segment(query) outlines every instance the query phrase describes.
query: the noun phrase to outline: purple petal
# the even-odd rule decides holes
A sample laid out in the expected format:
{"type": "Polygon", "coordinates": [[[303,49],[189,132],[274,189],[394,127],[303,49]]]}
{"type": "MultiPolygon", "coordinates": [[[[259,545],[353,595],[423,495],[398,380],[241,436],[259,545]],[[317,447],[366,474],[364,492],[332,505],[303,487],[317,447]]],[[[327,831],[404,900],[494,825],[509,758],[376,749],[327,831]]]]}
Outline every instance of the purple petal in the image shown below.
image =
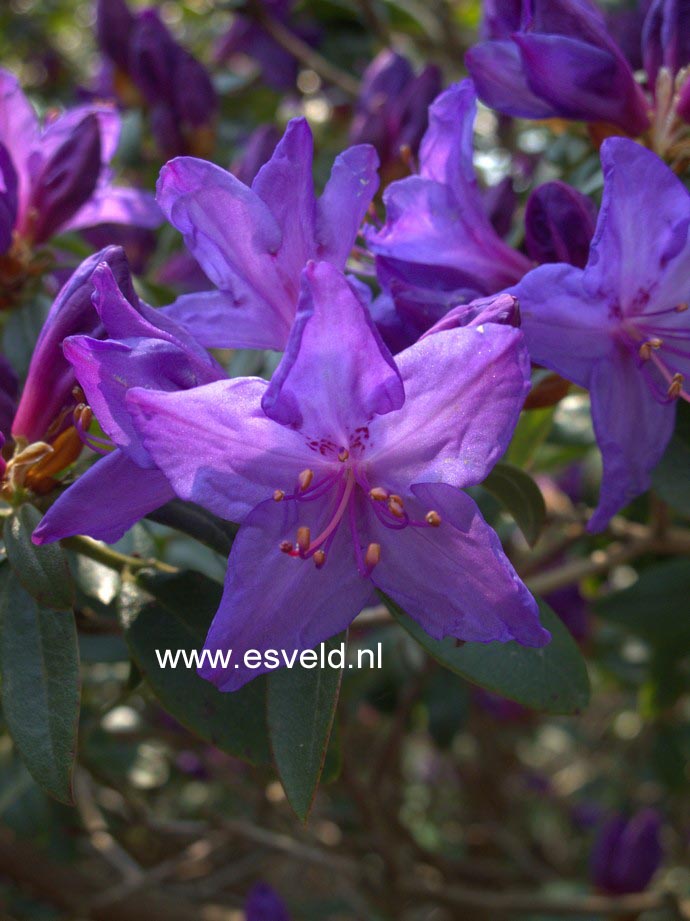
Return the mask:
{"type": "Polygon", "coordinates": [[[310,263],[302,275],[302,290],[296,319],[284,356],[269,385],[262,402],[267,415],[284,425],[289,425],[317,438],[324,437],[335,441],[337,446],[349,444],[355,429],[366,424],[373,415],[388,413],[402,405],[405,398],[399,374],[391,355],[383,344],[368,311],[342,273],[328,263],[310,263]]]}
{"type": "Polygon", "coordinates": [[[422,340],[396,357],[405,388],[405,405],[398,411],[369,423],[371,439],[370,482],[406,496],[412,483],[445,483],[458,487],[476,484],[482,481],[507,448],[529,387],[529,362],[521,332],[511,327],[488,325],[484,328],[460,328],[437,333],[422,340]]]}
{"type": "Polygon", "coordinates": [[[34,544],[43,544],[80,534],[114,544],[135,523],[150,512],[174,498],[174,493],[164,475],[155,469],[142,470],[122,452],[118,450],[98,461],[59,497],[49,509],[33,535],[34,544]]]}
{"type": "Polygon", "coordinates": [[[555,181],[541,185],[530,194],[525,211],[525,244],[529,256],[537,262],[563,262],[583,268],[588,260],[591,241],[594,233],[596,218],[596,209],[590,198],[563,182],[555,181]]]}
{"type": "Polygon", "coordinates": [[[18,185],[19,212],[22,216],[28,204],[31,184],[29,157],[37,142],[39,135],[39,127],[37,118],[33,108],[23,93],[17,79],[7,71],[0,69],[0,141],[7,149],[17,175],[18,185]]]}
{"type": "Polygon", "coordinates": [[[252,378],[238,378],[176,393],[163,393],[137,389],[128,394],[127,405],[144,446],[159,468],[165,472],[177,495],[194,502],[231,521],[240,521],[258,504],[271,497],[276,489],[292,492],[301,471],[307,468],[319,470],[319,458],[309,449],[303,436],[268,419],[261,409],[261,399],[267,382],[252,378]]]}
{"type": "Polygon", "coordinates": [[[202,668],[199,673],[224,691],[233,691],[268,668],[250,669],[242,663],[245,652],[251,649],[284,651],[288,654],[312,648],[345,629],[370,598],[371,582],[358,576],[352,541],[347,528],[341,527],[337,531],[325,565],[318,570],[311,559],[292,558],[279,550],[280,541],[294,537],[297,527],[304,524],[303,512],[309,514],[316,503],[275,502],[269,501],[256,508],[242,526],[231,550],[223,598],[204,645],[211,651],[232,649],[233,657],[229,670],[202,668]]]}
{"type": "Polygon", "coordinates": [[[11,245],[18,212],[18,177],[7,149],[4,144],[0,143],[0,255],[5,254],[11,245]]]}
{"type": "Polygon", "coordinates": [[[666,66],[673,76],[690,62],[690,8],[685,0],[653,0],[644,22],[642,38],[644,65],[649,77],[650,84],[653,90],[659,68],[666,66]]]}
{"type": "Polygon", "coordinates": [[[549,118],[558,114],[554,107],[532,91],[527,81],[520,51],[512,40],[482,42],[469,50],[465,57],[466,65],[476,86],[479,97],[487,105],[505,114],[524,118],[537,119],[549,118]]]}
{"type": "Polygon", "coordinates": [[[138,227],[156,229],[162,224],[162,215],[153,195],[141,190],[125,187],[115,187],[104,181],[96,190],[90,199],[65,225],[64,230],[76,230],[95,226],[105,223],[123,224],[138,227]]]}
{"type": "Polygon", "coordinates": [[[162,310],[164,314],[187,330],[199,343],[208,348],[237,348],[283,350],[290,329],[283,323],[266,323],[266,307],[264,302],[248,302],[239,306],[222,291],[205,291],[183,295],[162,310]]]}
{"type": "Polygon", "coordinates": [[[479,327],[486,323],[494,323],[516,327],[520,327],[520,313],[519,304],[516,298],[508,294],[500,294],[493,297],[477,299],[468,304],[463,304],[451,309],[443,318],[436,323],[419,338],[422,339],[439,332],[460,327],[479,327]]]}
{"type": "Polygon", "coordinates": [[[526,646],[543,646],[550,640],[550,634],[540,626],[537,605],[503,552],[498,536],[484,521],[474,501],[467,495],[445,485],[415,486],[416,502],[409,503],[409,513],[422,520],[426,511],[433,509],[441,513],[441,525],[435,528],[409,527],[399,530],[391,530],[378,525],[377,538],[381,545],[381,560],[373,570],[372,580],[376,586],[390,596],[435,639],[451,636],[469,642],[517,641],[526,646]]]}
{"type": "Polygon", "coordinates": [[[588,525],[588,530],[596,532],[605,528],[610,518],[631,501],[650,487],[652,471],[661,458],[673,433],[676,412],[674,403],[661,404],[654,397],[645,378],[632,355],[620,346],[610,358],[597,364],[591,376],[590,387],[593,423],[603,462],[603,472],[598,506],[588,525]]]}

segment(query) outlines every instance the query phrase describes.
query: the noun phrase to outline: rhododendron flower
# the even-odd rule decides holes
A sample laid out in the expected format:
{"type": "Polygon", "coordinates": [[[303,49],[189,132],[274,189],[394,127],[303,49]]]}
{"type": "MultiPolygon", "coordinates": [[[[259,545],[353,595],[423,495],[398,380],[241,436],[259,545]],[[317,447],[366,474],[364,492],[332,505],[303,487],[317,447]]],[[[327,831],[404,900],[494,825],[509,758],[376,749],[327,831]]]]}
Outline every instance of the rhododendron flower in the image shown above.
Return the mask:
{"type": "Polygon", "coordinates": [[[178,158],[165,165],[158,184],[158,200],[168,220],[183,234],[187,246],[217,290],[181,296],[166,312],[188,328],[207,347],[284,349],[296,312],[301,270],[311,258],[328,261],[342,269],[351,251],[363,217],[378,186],[376,153],[369,144],[349,148],[337,157],[322,196],[317,201],[312,178],[313,138],[305,118],[292,119],[269,161],[259,170],[250,188],[217,165],[194,158],[178,158]]]}
{"type": "Polygon", "coordinates": [[[110,542],[117,541],[137,520],[175,497],[167,480],[158,470],[131,423],[124,401],[129,387],[152,387],[157,390],[178,389],[197,386],[225,377],[222,369],[189,335],[163,314],[140,301],[132,291],[122,290],[109,267],[101,264],[93,274],[93,304],[104,329],[111,338],[106,340],[85,336],[71,336],[64,341],[64,352],[83,391],[89,406],[109,439],[102,439],[82,430],[82,442],[104,456],[63,493],[51,507],[34,533],[34,542],[43,543],[76,534],[84,534],[110,542]]]}
{"type": "Polygon", "coordinates": [[[8,249],[13,237],[8,231],[10,215],[14,237],[30,245],[43,243],[59,232],[90,227],[104,223],[128,224],[145,227],[158,227],[163,219],[151,194],[137,190],[113,185],[113,175],[109,165],[115,153],[120,133],[120,118],[113,109],[105,106],[81,106],[51,118],[41,127],[33,108],[23,93],[16,79],[6,71],[0,70],[0,254],[8,249]]]}
{"type": "Polygon", "coordinates": [[[467,80],[448,89],[438,97],[429,110],[429,127],[421,144],[419,174],[391,184],[385,191],[386,222],[383,228],[367,235],[368,246],[377,255],[377,272],[384,287],[393,297],[398,307],[410,313],[418,312],[421,326],[431,306],[435,305],[435,313],[426,324],[437,319],[451,306],[474,297],[487,296],[519,280],[534,265],[527,257],[513,249],[500,237],[491,223],[473,167],[473,129],[476,112],[476,95],[472,82],[467,80]]]}
{"type": "Polygon", "coordinates": [[[628,818],[618,814],[611,816],[600,829],[591,857],[591,877],[598,889],[611,894],[619,895],[644,891],[661,865],[663,858],[663,849],[661,841],[662,820],[658,810],[647,808],[628,818]]]}
{"type": "Polygon", "coordinates": [[[483,642],[516,640],[528,646],[544,646],[550,635],[539,625],[537,605],[502,552],[499,539],[461,488],[481,482],[506,448],[529,385],[529,366],[520,331],[508,326],[451,329],[434,334],[393,359],[378,337],[366,307],[343,275],[328,263],[311,264],[304,270],[298,314],[284,356],[270,383],[254,378],[229,379],[183,392],[160,393],[133,388],[126,399],[143,445],[179,495],[241,525],[230,556],[224,596],[206,642],[207,649],[233,649],[233,665],[226,670],[204,666],[201,673],[223,690],[235,690],[258,673],[243,664],[243,652],[252,648],[308,649],[344,629],[370,600],[374,586],[398,601],[430,634],[483,642]]]}
{"type": "Polygon", "coordinates": [[[628,139],[612,138],[603,143],[601,154],[605,183],[603,200],[587,264],[584,269],[562,264],[544,265],[531,272],[509,292],[519,299],[523,330],[533,360],[590,390],[594,428],[603,457],[603,474],[599,506],[588,527],[598,531],[628,502],[649,488],[651,472],[661,458],[673,432],[676,399],[690,399],[686,378],[690,373],[690,239],[690,193],[656,155],[628,139]]]}

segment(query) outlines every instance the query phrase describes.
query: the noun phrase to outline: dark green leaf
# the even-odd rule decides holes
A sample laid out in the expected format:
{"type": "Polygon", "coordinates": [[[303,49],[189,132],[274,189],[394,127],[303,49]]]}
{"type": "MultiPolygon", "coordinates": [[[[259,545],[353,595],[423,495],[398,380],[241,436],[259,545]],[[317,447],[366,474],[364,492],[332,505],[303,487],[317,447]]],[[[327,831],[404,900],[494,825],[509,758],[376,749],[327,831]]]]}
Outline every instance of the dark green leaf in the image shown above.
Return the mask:
{"type": "Polygon", "coordinates": [[[231,550],[234,537],[238,529],[237,525],[223,520],[204,509],[191,503],[176,499],[146,516],[150,520],[178,530],[194,538],[222,555],[227,556],[231,550]]]}
{"type": "Polygon", "coordinates": [[[42,605],[59,610],[71,609],[74,601],[74,590],[66,557],[61,547],[57,544],[34,546],[30,537],[41,519],[41,515],[33,506],[23,505],[10,517],[4,523],[4,538],[9,561],[23,587],[42,605]]]}
{"type": "Polygon", "coordinates": [[[654,471],[652,479],[653,487],[661,498],[684,516],[690,517],[690,406],[683,401],[679,401],[677,421],[674,434],[660,462],[654,471]]]}
{"type": "Polygon", "coordinates": [[[521,415],[506,455],[506,461],[521,468],[528,468],[540,446],[548,436],[552,426],[555,411],[553,407],[523,412],[521,415]]]}
{"type": "Polygon", "coordinates": [[[326,663],[329,652],[336,650],[333,660],[341,658],[339,650],[344,649],[344,634],[326,641],[315,651],[318,661],[315,667],[296,666],[290,669],[283,668],[270,675],[268,681],[268,725],[274,761],[288,800],[298,817],[305,821],[309,814],[322,772],[337,703],[342,675],[342,667],[321,666],[321,656],[326,663]]]}
{"type": "Polygon", "coordinates": [[[509,463],[497,463],[489,475],[481,485],[505,506],[520,528],[529,544],[533,546],[539,538],[545,519],[546,511],[544,500],[539,487],[527,473],[509,463]]]}
{"type": "Polygon", "coordinates": [[[2,624],[0,643],[0,662],[2,673],[2,704],[7,725],[17,749],[34,779],[46,792],[65,803],[72,803],[72,773],[75,754],[80,697],[77,640],[74,618],[71,613],[48,610],[39,606],[23,588],[10,566],[5,565],[0,568],[0,613],[2,624]]]}
{"type": "Polygon", "coordinates": [[[533,709],[556,714],[572,714],[581,712],[589,702],[589,681],[585,663],[575,642],[556,614],[543,601],[539,601],[541,623],[552,633],[552,640],[546,647],[539,649],[526,648],[516,642],[500,643],[467,643],[458,647],[453,639],[434,640],[392,600],[382,595],[383,600],[393,615],[430,655],[447,668],[473,683],[533,709]]]}
{"type": "Polygon", "coordinates": [[[266,726],[262,717],[266,707],[266,681],[261,675],[239,691],[223,694],[209,682],[199,677],[194,667],[187,667],[181,660],[176,668],[161,668],[155,651],[201,650],[209,627],[221,598],[222,586],[199,573],[187,572],[171,575],[141,572],[136,580],[145,591],[131,585],[124,587],[121,600],[121,617],[130,651],[138,668],[164,708],[183,725],[223,751],[256,764],[271,763],[266,726]]]}

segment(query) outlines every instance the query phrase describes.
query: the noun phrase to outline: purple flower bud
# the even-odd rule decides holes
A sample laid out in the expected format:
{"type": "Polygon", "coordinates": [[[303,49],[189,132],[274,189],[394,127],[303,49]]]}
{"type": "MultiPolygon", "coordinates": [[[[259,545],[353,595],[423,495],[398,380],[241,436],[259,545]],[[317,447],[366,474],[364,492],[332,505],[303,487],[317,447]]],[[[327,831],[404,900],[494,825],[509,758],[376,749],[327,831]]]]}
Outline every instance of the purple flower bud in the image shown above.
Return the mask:
{"type": "Polygon", "coordinates": [[[644,22],[642,38],[643,62],[649,77],[650,84],[653,89],[659,69],[665,67],[675,74],[690,62],[690,5],[684,0],[653,0],[644,22]]]}
{"type": "Polygon", "coordinates": [[[18,184],[16,170],[6,147],[0,142],[0,255],[5,254],[12,244],[13,232],[16,223],[18,206],[18,184]]]}
{"type": "Polygon", "coordinates": [[[101,170],[101,137],[97,115],[92,113],[85,116],[57,149],[49,155],[36,181],[33,191],[31,207],[35,214],[32,232],[35,243],[45,242],[63,225],[90,199],[95,190],[101,170]]]}
{"type": "Polygon", "coordinates": [[[270,124],[260,126],[252,132],[245,144],[243,153],[231,164],[230,169],[239,180],[246,185],[250,185],[261,167],[270,159],[280,139],[280,135],[274,126],[270,124]]]}
{"type": "Polygon", "coordinates": [[[601,890],[616,895],[644,891],[661,864],[663,856],[660,834],[662,822],[659,813],[653,809],[645,809],[629,819],[617,814],[608,819],[600,829],[591,857],[591,875],[593,883],[601,890]]]}
{"type": "Polygon", "coordinates": [[[98,337],[105,334],[92,303],[93,286],[92,275],[97,266],[104,262],[109,265],[123,294],[133,304],[138,304],[138,299],[133,287],[124,251],[119,247],[111,246],[84,260],[61,290],[49,312],[34,351],[22,395],[12,427],[12,434],[32,442],[44,439],[50,427],[59,417],[63,409],[75,402],[72,393],[76,380],[73,368],[62,354],[62,342],[67,336],[83,333],[98,337]]]}
{"type": "Polygon", "coordinates": [[[481,28],[481,36],[483,40],[497,40],[509,38],[511,34],[519,29],[521,24],[522,0],[483,0],[483,12],[481,28]]]}
{"type": "Polygon", "coordinates": [[[502,180],[484,191],[483,200],[487,215],[497,233],[504,238],[508,235],[512,225],[512,221],[517,204],[517,197],[514,190],[511,177],[507,176],[502,180]]]}
{"type": "Polygon", "coordinates": [[[275,891],[267,883],[259,882],[252,887],[245,904],[245,911],[246,921],[290,921],[290,916],[284,903],[275,891]]]}
{"type": "Polygon", "coordinates": [[[644,67],[642,53],[642,31],[645,18],[651,4],[651,0],[639,0],[637,8],[615,9],[606,13],[606,22],[608,30],[622,50],[634,71],[640,70],[644,67]]]}
{"type": "Polygon", "coordinates": [[[124,0],[97,0],[96,17],[96,35],[99,46],[105,55],[109,58],[122,70],[127,71],[129,60],[129,46],[133,29],[135,24],[135,18],[124,0]]]}
{"type": "Polygon", "coordinates": [[[208,124],[214,117],[217,107],[217,96],[208,72],[193,56],[183,49],[178,48],[173,88],[175,109],[184,122],[194,127],[208,124]]]}
{"type": "Polygon", "coordinates": [[[589,198],[565,183],[554,181],[540,186],[531,193],[527,203],[525,217],[525,244],[529,257],[540,263],[567,263],[582,268],[586,265],[596,222],[596,208],[589,198]]]}
{"type": "Polygon", "coordinates": [[[545,596],[545,600],[553,609],[565,625],[575,640],[582,642],[588,639],[591,631],[590,622],[587,605],[577,585],[572,585],[557,590],[545,596]]]}

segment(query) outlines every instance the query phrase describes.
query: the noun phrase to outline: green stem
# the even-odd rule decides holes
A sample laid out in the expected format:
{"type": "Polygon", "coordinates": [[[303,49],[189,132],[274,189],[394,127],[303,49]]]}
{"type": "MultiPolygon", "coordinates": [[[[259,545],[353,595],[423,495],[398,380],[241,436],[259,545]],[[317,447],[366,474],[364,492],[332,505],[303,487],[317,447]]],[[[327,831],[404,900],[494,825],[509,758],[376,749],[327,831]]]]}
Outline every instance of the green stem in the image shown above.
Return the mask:
{"type": "Polygon", "coordinates": [[[175,573],[179,571],[176,567],[152,558],[143,558],[126,555],[115,550],[100,542],[84,536],[77,536],[64,539],[60,542],[63,547],[79,553],[118,572],[128,571],[133,572],[152,568],[164,573],[175,573]]]}

